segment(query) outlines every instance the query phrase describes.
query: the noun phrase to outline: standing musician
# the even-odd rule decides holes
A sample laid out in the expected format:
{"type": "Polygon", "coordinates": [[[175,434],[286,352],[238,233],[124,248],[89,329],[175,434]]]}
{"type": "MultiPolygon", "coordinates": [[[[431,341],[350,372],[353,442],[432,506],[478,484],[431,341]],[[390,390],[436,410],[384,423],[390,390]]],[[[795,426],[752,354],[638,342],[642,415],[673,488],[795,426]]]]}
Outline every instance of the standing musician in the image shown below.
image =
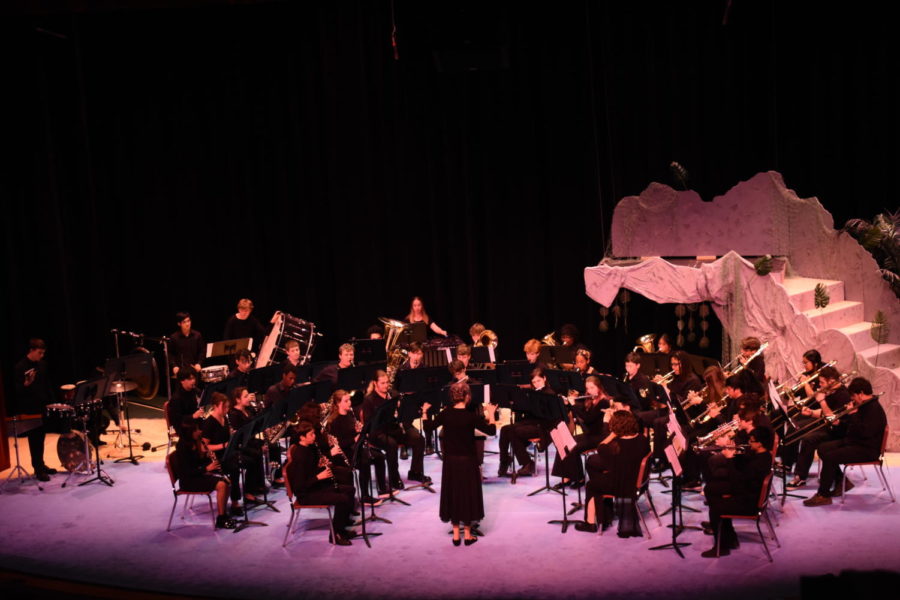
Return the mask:
{"type": "MultiPolygon", "coordinates": [[[[325,434],[335,437],[342,452],[341,458],[348,467],[352,467],[351,463],[353,459],[356,444],[363,424],[356,419],[352,409],[350,392],[339,389],[334,392],[330,399],[330,409],[324,427],[325,434]]],[[[361,496],[364,504],[379,504],[380,500],[371,496],[370,491],[371,474],[370,467],[374,463],[376,475],[377,494],[381,497],[388,497],[392,494],[386,478],[385,465],[385,457],[383,451],[363,445],[359,450],[357,457],[357,464],[361,496]]]]}
{"type": "MultiPolygon", "coordinates": [[[[704,491],[709,507],[709,522],[703,524],[714,536],[718,536],[720,521],[721,523],[722,539],[718,545],[720,549],[719,555],[729,555],[731,550],[738,548],[738,539],[731,520],[721,518],[722,514],[755,515],[765,478],[771,472],[773,436],[772,430],[767,427],[757,427],[748,433],[749,453],[738,455],[732,441],[727,438],[721,439],[721,451],[710,458],[710,480],[705,487],[704,491]]],[[[717,556],[717,546],[715,542],[712,548],[700,554],[703,558],[713,558],[717,556]]]]}
{"type": "MultiPolygon", "coordinates": [[[[821,387],[812,395],[819,408],[811,408],[807,404],[801,408],[802,417],[798,426],[807,425],[815,420],[830,416],[836,411],[851,402],[849,393],[840,380],[840,372],[834,367],[827,366],[821,369],[819,379],[821,387]]],[[[821,428],[803,435],[800,440],[794,478],[787,486],[794,489],[805,486],[816,450],[825,442],[843,438],[846,432],[846,427],[841,425],[821,428]]]]}
{"type": "Polygon", "coordinates": [[[585,387],[588,397],[582,401],[575,401],[572,394],[565,400],[570,406],[576,421],[582,428],[582,433],[575,436],[576,445],[567,455],[565,459],[561,459],[557,453],[551,472],[553,476],[562,478],[563,484],[570,482],[576,483],[583,481],[584,477],[581,461],[581,454],[586,450],[596,448],[605,437],[605,415],[614,400],[605,390],[599,377],[595,376],[588,376],[585,382],[585,387]]]}
{"type": "Polygon", "coordinates": [[[231,515],[236,516],[244,515],[241,503],[241,491],[239,473],[236,464],[224,464],[222,460],[230,438],[231,434],[226,417],[228,410],[228,397],[221,393],[213,392],[210,404],[210,413],[201,426],[203,440],[210,451],[214,452],[217,460],[222,467],[223,472],[228,476],[231,482],[230,494],[231,500],[231,515]]]}
{"type": "MultiPolygon", "coordinates": [[[[631,497],[635,492],[641,461],[651,452],[647,439],[640,435],[640,426],[633,414],[628,411],[621,410],[613,413],[609,426],[610,433],[596,447],[598,452],[587,460],[587,469],[590,479],[587,485],[584,523],[575,524],[577,531],[594,532],[598,531],[598,521],[605,530],[611,522],[612,515],[608,504],[603,501],[603,495],[612,495],[620,497],[631,497]]],[[[626,515],[623,505],[619,526],[619,537],[641,535],[639,516],[635,509],[626,515]]]]}
{"type": "MultiPolygon", "coordinates": [[[[508,472],[511,465],[510,452],[511,447],[517,461],[522,465],[516,474],[523,476],[533,476],[535,471],[535,465],[528,452],[527,445],[530,439],[541,438],[541,443],[546,445],[550,441],[548,429],[539,417],[526,412],[516,411],[514,422],[502,427],[500,433],[500,461],[498,473],[498,477],[504,477],[511,476],[508,472]]],[[[532,387],[535,392],[551,395],[555,395],[553,390],[547,384],[546,374],[543,369],[539,367],[533,370],[531,376],[532,387]]]]}
{"type": "Polygon", "coordinates": [[[334,544],[344,546],[351,545],[350,538],[355,535],[347,529],[350,524],[350,517],[354,502],[354,487],[337,483],[333,478],[330,459],[321,453],[316,443],[316,433],[311,423],[304,421],[298,425],[299,442],[290,448],[290,458],[286,475],[290,482],[290,487],[297,501],[303,504],[334,504],[335,510],[332,522],[335,537],[330,539],[334,544]]]}
{"type": "MultiPolygon", "coordinates": [[[[738,359],[739,363],[744,366],[746,370],[753,374],[762,385],[766,385],[767,379],[765,372],[765,361],[762,352],[752,360],[749,359],[762,347],[761,341],[755,337],[746,337],[741,342],[741,353],[738,359]]],[[[761,393],[762,389],[754,390],[761,393]]]]}
{"type": "Polygon", "coordinates": [[[399,444],[404,443],[413,450],[411,466],[407,479],[424,483],[430,483],[432,479],[424,474],[424,456],[425,442],[418,430],[413,427],[405,428],[398,421],[396,411],[396,400],[390,396],[390,384],[386,371],[376,370],[372,391],[366,395],[362,405],[361,418],[364,424],[375,418],[376,412],[384,405],[391,402],[395,405],[386,407],[371,432],[370,439],[373,444],[385,452],[391,486],[395,489],[401,489],[405,487],[399,473],[398,452],[399,444]]]}
{"type": "Polygon", "coordinates": [[[339,360],[337,364],[330,364],[323,368],[315,378],[315,382],[329,380],[336,386],[338,381],[338,373],[339,369],[344,369],[352,367],[354,362],[354,345],[346,343],[339,346],[339,360]]]}
{"type": "Polygon", "coordinates": [[[845,482],[839,465],[848,463],[874,461],[880,456],[887,423],[886,413],[880,404],[878,396],[873,395],[871,384],[868,380],[859,377],[852,380],[847,390],[853,404],[847,405],[848,416],[842,417],[846,422],[846,434],[842,439],[827,441],[820,445],[818,452],[822,462],[818,491],[814,496],[804,501],[805,506],[818,506],[832,504],[831,497],[852,488],[853,484],[848,478],[845,482]]]}
{"type": "MultiPolygon", "coordinates": [[[[444,389],[449,393],[453,385],[459,383],[463,383],[468,386],[482,384],[479,380],[469,377],[466,372],[466,364],[458,358],[448,365],[448,369],[451,375],[451,382],[444,389]]],[[[475,441],[476,458],[480,467],[483,463],[486,438],[483,434],[476,433],[474,437],[475,441]]],[[[471,403],[466,403],[469,410],[475,411],[476,407],[471,403]]],[[[426,434],[431,435],[434,431],[434,427],[427,428],[426,434]]]]}
{"type": "MultiPolygon", "coordinates": [[[[256,500],[255,495],[262,494],[266,492],[263,458],[265,454],[263,450],[265,442],[258,439],[253,439],[242,449],[243,461],[246,468],[246,500],[252,502],[256,500]]],[[[253,397],[245,387],[236,387],[231,392],[229,400],[230,409],[227,413],[227,423],[232,435],[248,423],[256,416],[257,412],[251,404],[253,397]]],[[[280,455],[280,449],[277,444],[273,444],[276,458],[280,455]]]]}
{"type": "Polygon", "coordinates": [[[176,321],[179,327],[177,331],[170,335],[169,347],[170,370],[175,377],[180,370],[186,367],[191,367],[198,374],[201,370],[201,362],[205,355],[205,343],[200,332],[192,329],[192,322],[189,312],[178,312],[176,316],[176,321]]]}
{"type": "Polygon", "coordinates": [[[205,413],[199,406],[200,398],[196,390],[197,377],[193,368],[188,367],[180,369],[176,377],[177,382],[168,405],[168,416],[170,425],[178,428],[185,418],[192,418],[200,423],[205,413]]]}
{"type": "Polygon", "coordinates": [[[190,492],[216,492],[218,514],[215,527],[219,529],[234,529],[237,525],[226,513],[230,484],[228,478],[222,474],[220,463],[211,453],[202,438],[202,433],[196,421],[189,418],[179,424],[179,436],[174,453],[173,470],[181,491],[190,492]]]}
{"type": "MultiPolygon", "coordinates": [[[[13,378],[15,383],[16,403],[14,415],[36,414],[43,416],[47,405],[54,403],[53,390],[48,377],[47,363],[44,359],[46,352],[46,344],[42,339],[34,338],[29,340],[27,354],[15,365],[13,378]]],[[[29,430],[25,435],[27,436],[32,466],[37,480],[44,482],[49,481],[49,476],[58,473],[55,469],[46,466],[44,462],[44,451],[46,428],[42,425],[29,430]]]]}
{"type": "Polygon", "coordinates": [[[407,315],[405,320],[409,323],[414,323],[423,322],[433,332],[446,338],[448,333],[435,322],[431,320],[424,307],[423,301],[417,296],[412,299],[409,313],[407,315]]]}
{"type": "Polygon", "coordinates": [[[263,326],[256,317],[251,314],[254,308],[253,302],[249,299],[243,298],[238,301],[237,306],[237,313],[230,316],[225,325],[223,336],[223,340],[230,340],[248,338],[252,338],[252,348],[257,349],[266,333],[263,326]]]}
{"type": "Polygon", "coordinates": [[[490,404],[486,408],[487,419],[467,408],[471,401],[471,390],[466,382],[458,381],[450,386],[451,407],[445,408],[434,421],[429,423],[429,428],[443,427],[444,448],[440,508],[441,521],[452,523],[454,546],[460,546],[460,523],[463,527],[466,547],[474,543],[479,539],[472,535],[472,524],[484,518],[482,481],[475,444],[475,429],[492,434],[496,431],[494,417],[496,406],[490,404]]]}

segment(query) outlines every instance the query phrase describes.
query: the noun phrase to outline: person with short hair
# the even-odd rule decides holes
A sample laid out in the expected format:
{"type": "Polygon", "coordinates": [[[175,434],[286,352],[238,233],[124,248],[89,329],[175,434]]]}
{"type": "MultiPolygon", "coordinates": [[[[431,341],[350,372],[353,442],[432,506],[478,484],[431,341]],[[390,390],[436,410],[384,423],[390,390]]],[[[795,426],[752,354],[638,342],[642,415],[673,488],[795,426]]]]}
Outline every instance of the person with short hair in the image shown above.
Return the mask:
{"type": "Polygon", "coordinates": [[[224,329],[223,340],[228,340],[248,338],[253,339],[251,349],[257,349],[266,333],[265,329],[258,319],[251,314],[254,308],[253,302],[249,299],[243,298],[238,301],[236,314],[231,315],[227,321],[224,329]]]}
{"type": "Polygon", "coordinates": [[[188,367],[178,371],[176,378],[176,384],[173,389],[173,393],[168,405],[168,414],[169,422],[172,427],[177,427],[187,418],[195,419],[199,423],[204,414],[199,405],[200,397],[197,391],[197,377],[195,372],[192,368],[188,367]]]}
{"type": "Polygon", "coordinates": [[[198,374],[201,370],[201,363],[205,355],[206,346],[201,333],[192,329],[192,322],[190,314],[186,312],[178,312],[175,316],[179,329],[171,334],[168,342],[170,369],[173,376],[177,376],[178,372],[183,368],[190,367],[198,374]]]}
{"type": "Polygon", "coordinates": [[[456,359],[462,362],[465,368],[468,368],[469,364],[471,360],[472,352],[472,347],[466,344],[461,344],[457,346],[456,353],[456,359]]]}
{"type": "MultiPolygon", "coordinates": [[[[53,388],[49,380],[47,363],[44,359],[48,347],[41,338],[31,338],[28,343],[27,354],[14,366],[15,404],[13,415],[35,414],[43,416],[47,405],[54,403],[53,388]]],[[[46,466],[44,462],[44,448],[47,428],[42,424],[26,432],[32,465],[37,480],[45,482],[49,480],[49,476],[57,473],[57,470],[46,466]]]]}
{"type": "Polygon", "coordinates": [[[349,343],[343,343],[338,350],[338,363],[325,366],[318,374],[315,378],[315,382],[322,381],[330,381],[334,387],[338,384],[338,370],[349,368],[354,366],[354,362],[355,349],[353,345],[349,343]]]}
{"type": "Polygon", "coordinates": [[[372,325],[367,329],[366,336],[369,339],[383,339],[384,331],[384,327],[381,325],[372,325]]]}
{"type": "Polygon", "coordinates": [[[472,340],[473,345],[480,345],[481,337],[482,333],[487,329],[483,324],[479,323],[474,323],[469,329],[469,333],[472,340]]]}

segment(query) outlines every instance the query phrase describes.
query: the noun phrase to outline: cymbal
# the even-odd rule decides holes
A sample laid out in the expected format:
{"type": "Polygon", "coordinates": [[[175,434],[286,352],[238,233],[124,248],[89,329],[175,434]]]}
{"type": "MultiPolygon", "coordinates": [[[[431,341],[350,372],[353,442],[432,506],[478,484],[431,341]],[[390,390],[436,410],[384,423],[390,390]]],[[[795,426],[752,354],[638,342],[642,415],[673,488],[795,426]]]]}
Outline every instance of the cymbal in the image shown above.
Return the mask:
{"type": "Polygon", "coordinates": [[[121,393],[125,393],[133,390],[137,388],[138,384],[136,382],[120,380],[111,383],[107,391],[108,395],[121,393]]]}

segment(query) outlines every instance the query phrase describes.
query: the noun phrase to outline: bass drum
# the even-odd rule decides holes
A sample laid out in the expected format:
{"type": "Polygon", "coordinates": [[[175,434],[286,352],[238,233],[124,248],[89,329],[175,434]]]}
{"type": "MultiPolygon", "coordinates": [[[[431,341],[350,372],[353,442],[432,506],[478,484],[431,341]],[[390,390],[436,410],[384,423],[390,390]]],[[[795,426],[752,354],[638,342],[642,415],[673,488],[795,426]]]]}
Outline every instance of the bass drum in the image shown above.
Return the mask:
{"type": "Polygon", "coordinates": [[[91,456],[94,451],[93,445],[86,441],[85,434],[80,431],[74,430],[71,433],[60,436],[57,445],[57,451],[59,460],[62,466],[69,472],[73,472],[86,465],[89,465],[91,456]],[[89,454],[85,455],[86,446],[89,454]]]}
{"type": "Polygon", "coordinates": [[[279,311],[275,313],[271,330],[262,343],[255,367],[260,368],[281,362],[287,358],[286,343],[292,340],[298,342],[300,349],[300,365],[307,364],[311,358],[317,336],[322,335],[316,332],[315,324],[279,311]]]}

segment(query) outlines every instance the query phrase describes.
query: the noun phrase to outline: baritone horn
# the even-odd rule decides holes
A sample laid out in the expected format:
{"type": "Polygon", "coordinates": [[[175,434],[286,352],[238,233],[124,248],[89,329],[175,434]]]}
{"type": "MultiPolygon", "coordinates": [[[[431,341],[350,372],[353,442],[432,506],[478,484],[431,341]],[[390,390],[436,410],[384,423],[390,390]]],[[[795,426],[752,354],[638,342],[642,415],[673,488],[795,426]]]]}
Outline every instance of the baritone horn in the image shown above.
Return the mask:
{"type": "Polygon", "coordinates": [[[498,344],[499,339],[496,333],[491,330],[487,329],[482,332],[475,346],[483,346],[487,347],[496,348],[498,344]]]}

